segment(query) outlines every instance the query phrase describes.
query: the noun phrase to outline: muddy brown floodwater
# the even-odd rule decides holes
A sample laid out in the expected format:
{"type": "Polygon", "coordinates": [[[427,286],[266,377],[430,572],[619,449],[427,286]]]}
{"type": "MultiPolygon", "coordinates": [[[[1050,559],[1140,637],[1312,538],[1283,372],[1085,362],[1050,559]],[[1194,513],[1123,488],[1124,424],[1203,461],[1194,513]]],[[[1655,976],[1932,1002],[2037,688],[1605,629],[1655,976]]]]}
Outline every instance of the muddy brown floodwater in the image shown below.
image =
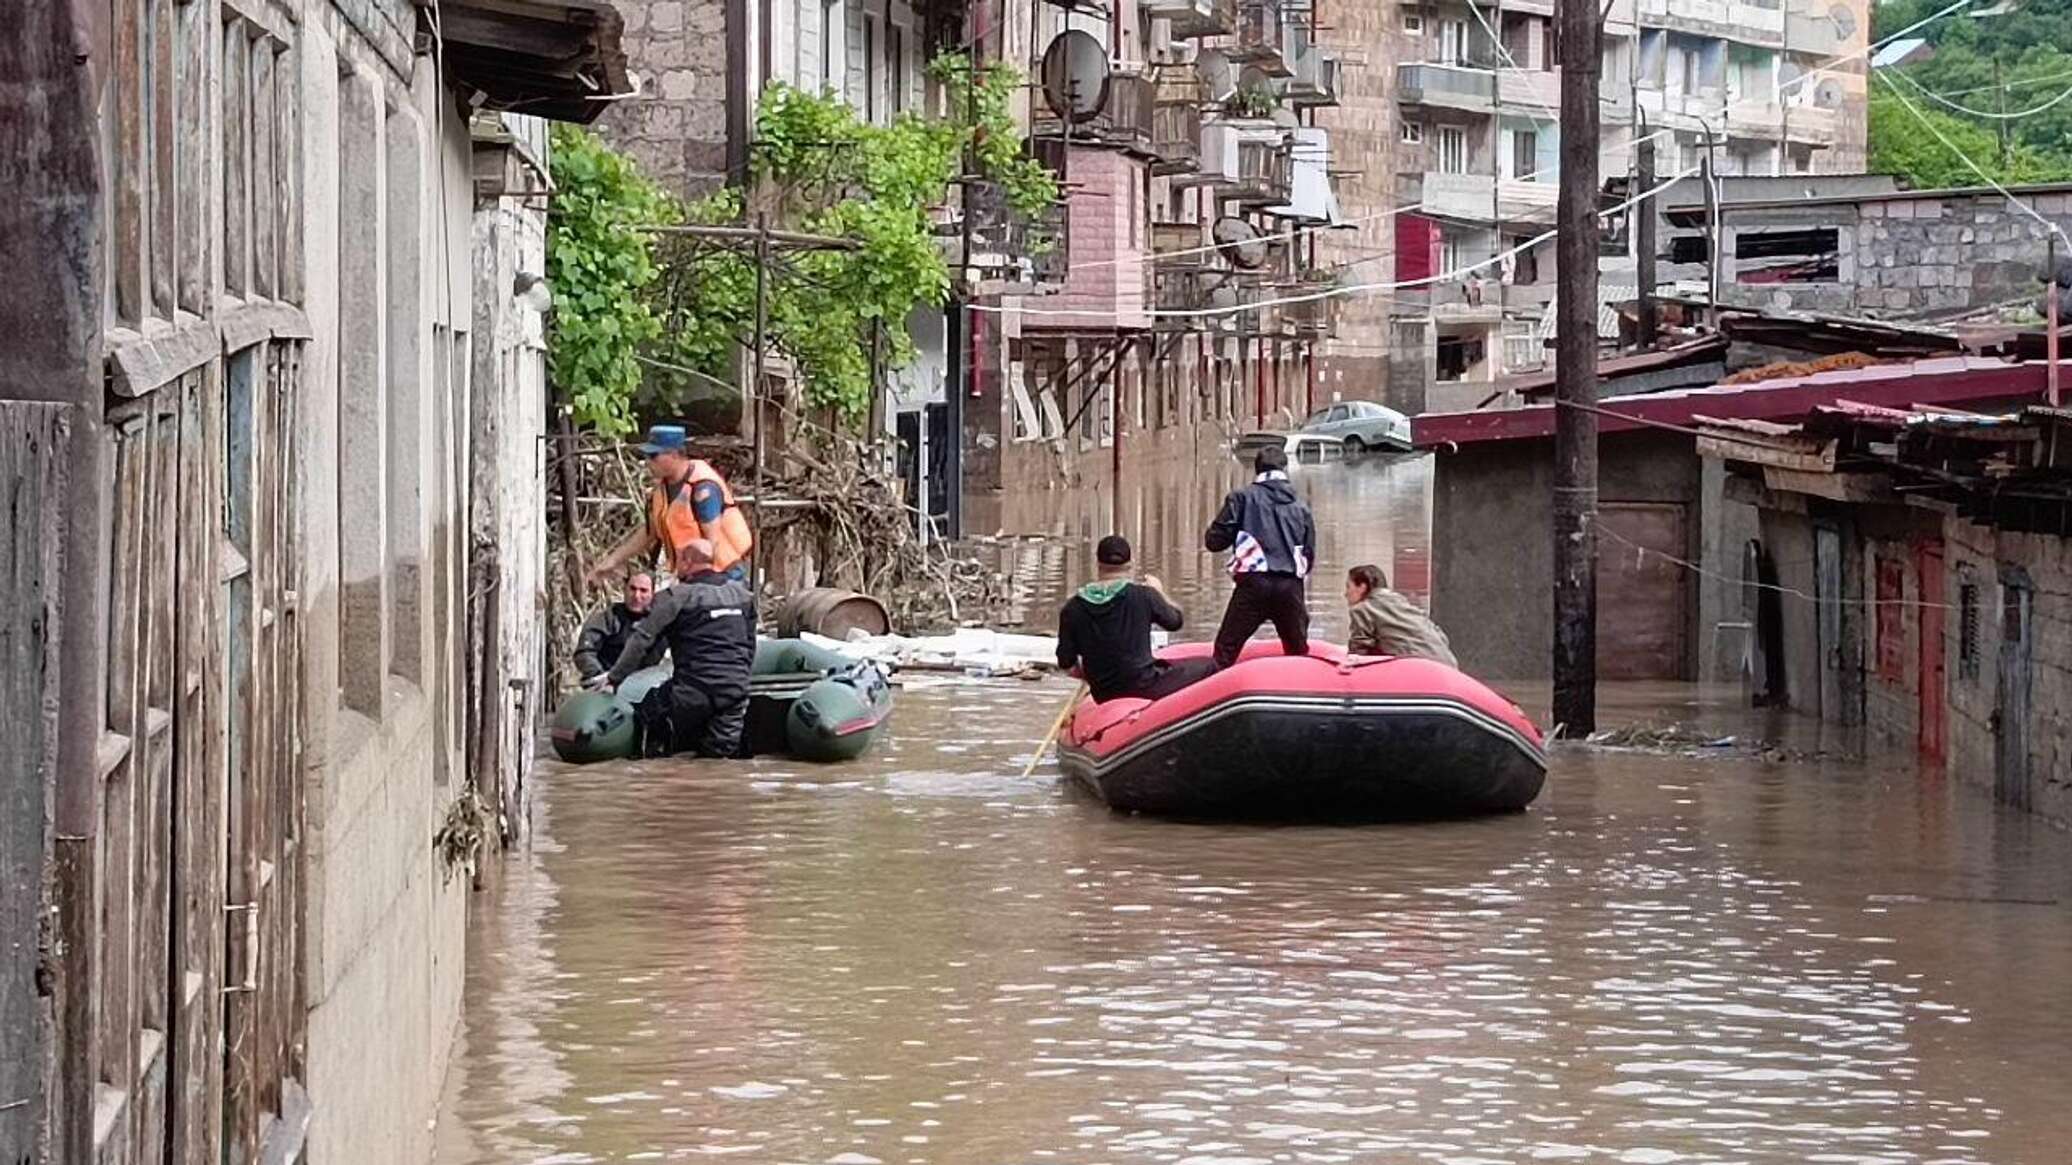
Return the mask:
{"type": "MultiPolygon", "coordinates": [[[[1528,814],[1465,823],[1364,829],[1211,827],[1119,818],[1061,788],[1050,765],[1026,783],[1015,776],[1068,689],[1063,682],[916,682],[901,694],[890,747],[848,767],[666,762],[546,769],[539,780],[536,840],[475,903],[464,1018],[438,1134],[441,1165],[706,1160],[850,1165],[1193,1162],[2060,1163],[2072,1158],[2072,923],[2066,909],[2072,840],[1893,760],[1768,764],[1749,756],[1557,751],[1546,795],[1528,814]]],[[[1425,549],[1422,464],[1335,466],[1304,481],[1321,514],[1326,571],[1356,559],[1415,569],[1425,549]]],[[[1146,483],[1183,501],[1140,499],[1142,556],[1212,626],[1221,595],[1214,562],[1189,550],[1222,470],[1203,481],[1146,483]]],[[[1099,526],[1062,504],[1031,504],[1026,526],[1079,541],[1016,547],[1018,573],[1052,604],[1099,526]]],[[[1608,690],[1610,718],[1696,717],[1748,732],[1731,695],[1662,688],[1608,690]]],[[[1343,616],[1319,594],[1319,633],[1341,635],[1343,616]]]]}

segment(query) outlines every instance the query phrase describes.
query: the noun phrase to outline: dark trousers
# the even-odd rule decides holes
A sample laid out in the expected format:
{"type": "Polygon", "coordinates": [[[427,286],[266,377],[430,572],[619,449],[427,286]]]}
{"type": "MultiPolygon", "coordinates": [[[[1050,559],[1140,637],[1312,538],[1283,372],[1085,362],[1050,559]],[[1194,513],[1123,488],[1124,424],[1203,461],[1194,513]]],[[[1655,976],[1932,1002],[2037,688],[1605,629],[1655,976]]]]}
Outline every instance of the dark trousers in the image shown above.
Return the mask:
{"type": "Polygon", "coordinates": [[[642,732],[644,757],[660,757],[695,751],[699,756],[730,758],[739,755],[748,706],[747,696],[726,694],[717,696],[694,684],[675,678],[654,688],[635,710],[642,732]]]}
{"type": "Polygon", "coordinates": [[[1213,660],[1217,668],[1226,668],[1236,662],[1244,644],[1259,627],[1269,621],[1273,624],[1287,655],[1306,655],[1308,643],[1308,619],[1303,580],[1296,575],[1283,573],[1246,573],[1235,576],[1235,587],[1214,640],[1213,660]]]}
{"type": "Polygon", "coordinates": [[[1126,691],[1111,694],[1108,699],[1133,698],[1155,700],[1174,693],[1215,673],[1219,669],[1212,659],[1201,658],[1168,662],[1159,660],[1154,664],[1155,672],[1150,680],[1126,691]]]}

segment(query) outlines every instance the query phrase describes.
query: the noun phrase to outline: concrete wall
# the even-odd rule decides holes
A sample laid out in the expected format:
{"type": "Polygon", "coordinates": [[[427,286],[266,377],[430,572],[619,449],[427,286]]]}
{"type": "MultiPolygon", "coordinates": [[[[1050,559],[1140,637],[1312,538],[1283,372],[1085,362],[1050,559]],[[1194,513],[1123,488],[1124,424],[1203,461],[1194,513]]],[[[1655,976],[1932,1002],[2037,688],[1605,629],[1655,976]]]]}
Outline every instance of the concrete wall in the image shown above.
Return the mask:
{"type": "Polygon", "coordinates": [[[436,88],[429,58],[417,58],[413,78],[398,77],[329,12],[304,22],[301,50],[304,107],[311,122],[303,174],[308,196],[304,238],[312,329],[297,436],[305,643],[303,744],[307,775],[305,987],[309,1008],[305,1079],[315,1108],[306,1155],[312,1161],[423,1161],[430,1155],[429,1128],[459,1011],[467,879],[448,881],[430,841],[461,785],[457,717],[462,686],[455,640],[461,572],[440,551],[462,519],[457,481],[469,449],[450,412],[457,396],[464,419],[467,385],[446,383],[452,334],[471,327],[471,145],[450,96],[436,88]],[[419,505],[396,510],[397,493],[365,492],[370,467],[345,446],[340,404],[382,398],[380,445],[407,453],[373,476],[415,490],[419,505]],[[410,592],[403,601],[362,605],[391,648],[374,654],[340,651],[340,595],[378,581],[410,592]],[[383,298],[385,322],[375,335],[351,331],[353,347],[413,358],[340,361],[340,337],[352,302],[368,279],[377,287],[417,289],[414,301],[383,298]],[[383,107],[372,163],[351,151],[370,144],[339,131],[344,111],[383,107]],[[370,520],[388,532],[373,545],[385,567],[366,577],[344,544],[370,520]],[[413,216],[422,228],[413,248],[391,248],[387,232],[413,216]],[[378,700],[349,709],[334,694],[346,689],[376,692],[378,700]],[[341,219],[371,192],[376,221],[341,219]],[[362,189],[415,171],[418,188],[362,189]],[[416,660],[413,677],[388,672],[416,660]],[[391,266],[408,252],[411,269],[391,266]],[[417,214],[397,216],[415,200],[417,214]]]}
{"type": "Polygon", "coordinates": [[[1998,667],[2002,644],[2001,607],[2005,592],[2001,570],[2012,565],[2027,572],[2034,584],[2032,686],[2028,702],[2029,782],[2025,800],[2033,811],[2059,824],[2072,824],[2072,538],[1999,532],[1951,517],[1945,525],[1946,566],[1950,572],[1947,601],[1957,603],[1960,583],[1976,583],[1979,597],[1977,673],[1967,676],[1960,666],[1957,618],[1950,619],[1948,652],[1949,764],[1951,774],[1976,786],[1992,789],[1995,770],[1995,713],[2000,701],[1998,667]]]}
{"type": "MultiPolygon", "coordinates": [[[[1340,105],[1317,111],[1316,124],[1329,130],[1335,188],[1347,229],[1322,232],[1314,237],[1318,264],[1329,268],[1345,264],[1342,276],[1347,282],[1374,282],[1394,278],[1394,253],[1395,159],[1399,132],[1394,61],[1401,6],[1354,0],[1317,0],[1316,20],[1327,32],[1318,37],[1350,55],[1341,72],[1340,105]]],[[[1318,346],[1320,391],[1342,393],[1346,399],[1382,400],[1407,413],[1422,412],[1422,401],[1400,401],[1394,393],[1390,326],[1391,296],[1367,294],[1344,297],[1340,303],[1338,336],[1318,346]]]]}
{"type": "MultiPolygon", "coordinates": [[[[1552,646],[1552,442],[1547,440],[1490,442],[1437,453],[1434,464],[1432,614],[1447,633],[1464,669],[1487,679],[1536,681],[1548,675],[1552,646]]],[[[1600,500],[1606,502],[1673,502],[1687,504],[1688,558],[1714,571],[1718,565],[1704,560],[1703,530],[1712,519],[1704,507],[1700,463],[1687,436],[1657,433],[1606,434],[1601,445],[1600,500]]],[[[1687,574],[1689,669],[1696,670],[1700,627],[1697,577],[1687,574]]],[[[1600,555],[1616,553],[1609,544],[1600,543],[1600,555]]]]}

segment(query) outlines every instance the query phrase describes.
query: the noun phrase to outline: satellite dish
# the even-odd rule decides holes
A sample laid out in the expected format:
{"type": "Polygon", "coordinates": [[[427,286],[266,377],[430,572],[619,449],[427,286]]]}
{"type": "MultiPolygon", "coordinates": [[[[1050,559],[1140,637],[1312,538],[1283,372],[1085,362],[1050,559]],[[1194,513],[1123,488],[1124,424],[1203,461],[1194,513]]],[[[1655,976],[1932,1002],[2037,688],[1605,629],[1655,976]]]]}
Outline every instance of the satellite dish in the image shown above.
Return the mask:
{"type": "Polygon", "coordinates": [[[1083,123],[1096,117],[1106,104],[1111,73],[1107,49],[1100,40],[1084,30],[1070,30],[1055,37],[1045,51],[1042,63],[1042,85],[1047,105],[1056,115],[1072,124],[1083,123]]]}
{"type": "Polygon", "coordinates": [[[1257,229],[1243,219],[1227,216],[1218,219],[1212,226],[1211,237],[1220,254],[1235,268],[1243,270],[1255,270],[1261,267],[1269,256],[1269,247],[1257,229]]]}
{"type": "Polygon", "coordinates": [[[1818,107],[1829,109],[1839,108],[1843,104],[1845,95],[1841,84],[1834,79],[1821,81],[1816,88],[1815,103],[1818,107]]]}
{"type": "Polygon", "coordinates": [[[1234,96],[1239,86],[1239,70],[1221,50],[1203,48],[1197,55],[1193,67],[1201,86],[1201,98],[1208,103],[1222,103],[1234,96]]]}
{"type": "Polygon", "coordinates": [[[1239,313],[1235,310],[1242,307],[1244,302],[1236,288],[1224,284],[1211,289],[1206,299],[1205,308],[1219,313],[1206,317],[1213,327],[1220,331],[1238,331],[1239,313]]]}
{"type": "Polygon", "coordinates": [[[1835,29],[1838,36],[1846,39],[1853,34],[1857,25],[1857,19],[1852,9],[1845,4],[1835,4],[1828,10],[1828,16],[1835,29]]]}
{"type": "Polygon", "coordinates": [[[1241,91],[1263,91],[1272,95],[1278,100],[1285,92],[1285,81],[1271,76],[1255,65],[1246,65],[1239,72],[1238,86],[1241,91]]]}

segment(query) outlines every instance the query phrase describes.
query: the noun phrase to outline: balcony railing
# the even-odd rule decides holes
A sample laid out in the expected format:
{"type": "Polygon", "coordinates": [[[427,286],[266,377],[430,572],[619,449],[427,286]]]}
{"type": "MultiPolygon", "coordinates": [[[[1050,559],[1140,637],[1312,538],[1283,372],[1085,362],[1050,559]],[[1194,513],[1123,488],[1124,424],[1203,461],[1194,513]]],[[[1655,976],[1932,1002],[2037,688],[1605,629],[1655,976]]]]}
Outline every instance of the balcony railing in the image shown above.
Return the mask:
{"type": "Polygon", "coordinates": [[[1499,95],[1504,104],[1525,106],[1533,109],[1550,111],[1558,110],[1560,99],[1560,72],[1556,70],[1522,70],[1510,69],[1499,72],[1499,95]]]}
{"type": "Polygon", "coordinates": [[[1238,26],[1234,41],[1227,51],[1229,59],[1248,63],[1273,76],[1286,76],[1290,74],[1287,27],[1279,0],[1242,0],[1238,12],[1238,26]]]}
{"type": "Polygon", "coordinates": [[[1241,203],[1262,204],[1285,202],[1290,194],[1292,179],[1292,157],[1285,143],[1259,140],[1240,140],[1237,151],[1237,170],[1231,194],[1241,203]]]}
{"type": "Polygon", "coordinates": [[[1487,111],[1493,103],[1493,77],[1489,72],[1442,64],[1408,64],[1397,68],[1398,98],[1406,103],[1450,107],[1487,111]]]}
{"type": "Polygon", "coordinates": [[[1154,174],[1169,175],[1188,173],[1198,169],[1201,159],[1202,113],[1199,105],[1191,100],[1161,100],[1154,105],[1152,115],[1151,150],[1154,160],[1151,168],[1154,174]]]}
{"type": "Polygon", "coordinates": [[[1230,35],[1236,30],[1238,19],[1238,0],[1145,0],[1144,10],[1149,17],[1169,20],[1173,38],[1184,39],[1230,35]]]}
{"type": "Polygon", "coordinates": [[[1155,222],[1151,225],[1152,257],[1154,265],[1162,270],[1174,270],[1206,266],[1212,253],[1201,249],[1206,245],[1200,224],[1189,222],[1155,222]]]}
{"type": "Polygon", "coordinates": [[[1297,107],[1317,107],[1334,106],[1339,103],[1341,63],[1335,55],[1312,46],[1298,55],[1284,95],[1290,104],[1297,107]]]}
{"type": "Polygon", "coordinates": [[[1057,139],[1068,135],[1074,145],[1101,146],[1149,151],[1154,137],[1154,110],[1156,103],[1156,84],[1147,76],[1118,73],[1109,77],[1105,101],[1100,110],[1090,119],[1067,127],[1047,106],[1038,104],[1038,115],[1032,119],[1032,135],[1040,139],[1057,139]]]}
{"type": "MultiPolygon", "coordinates": [[[[1342,297],[1332,296],[1324,298],[1303,298],[1281,306],[1282,318],[1293,337],[1312,340],[1335,338],[1338,333],[1339,315],[1342,297]]],[[[1289,295],[1315,297],[1334,286],[1330,281],[1304,280],[1287,289],[1289,295]]]]}
{"type": "Polygon", "coordinates": [[[1785,112],[1786,121],[1784,127],[1791,141],[1829,147],[1835,142],[1838,130],[1839,115],[1837,110],[1806,104],[1793,104],[1785,112]]]}
{"type": "Polygon", "coordinates": [[[1487,174],[1428,172],[1424,175],[1419,200],[1425,213],[1441,217],[1474,220],[1488,220],[1494,211],[1493,178],[1487,174]]]}
{"type": "Polygon", "coordinates": [[[1558,185],[1555,174],[1548,173],[1535,180],[1503,179],[1499,184],[1498,191],[1499,210],[1506,221],[1523,222],[1552,222],[1558,199],[1558,185]]]}
{"type": "Polygon", "coordinates": [[[982,281],[1034,288],[1062,286],[1068,273],[1069,215],[1063,197],[1045,211],[1033,216],[1022,215],[1009,204],[1001,187],[989,182],[974,182],[964,186],[964,205],[971,241],[969,263],[982,281]]]}

